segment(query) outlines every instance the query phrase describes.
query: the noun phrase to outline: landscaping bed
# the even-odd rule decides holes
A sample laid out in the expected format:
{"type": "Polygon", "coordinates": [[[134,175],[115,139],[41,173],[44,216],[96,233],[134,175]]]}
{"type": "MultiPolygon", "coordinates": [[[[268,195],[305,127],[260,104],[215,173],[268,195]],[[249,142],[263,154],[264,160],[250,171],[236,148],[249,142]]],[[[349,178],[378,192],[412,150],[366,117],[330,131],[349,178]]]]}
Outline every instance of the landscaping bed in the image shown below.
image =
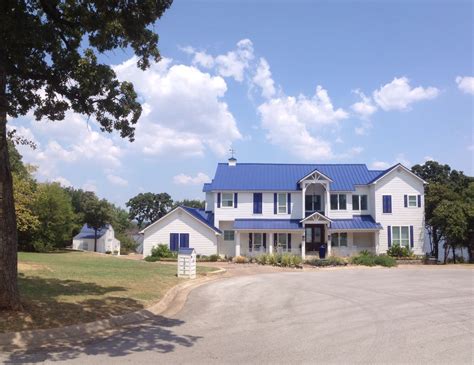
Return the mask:
{"type": "MultiPolygon", "coordinates": [[[[0,332],[4,332],[57,327],[98,320],[145,308],[161,299],[168,290],[182,280],[176,277],[176,266],[132,260],[125,260],[110,256],[92,253],[68,251],[60,251],[53,253],[19,253],[19,285],[24,312],[0,312],[0,332]]],[[[198,275],[215,270],[215,268],[197,266],[198,275]]]]}

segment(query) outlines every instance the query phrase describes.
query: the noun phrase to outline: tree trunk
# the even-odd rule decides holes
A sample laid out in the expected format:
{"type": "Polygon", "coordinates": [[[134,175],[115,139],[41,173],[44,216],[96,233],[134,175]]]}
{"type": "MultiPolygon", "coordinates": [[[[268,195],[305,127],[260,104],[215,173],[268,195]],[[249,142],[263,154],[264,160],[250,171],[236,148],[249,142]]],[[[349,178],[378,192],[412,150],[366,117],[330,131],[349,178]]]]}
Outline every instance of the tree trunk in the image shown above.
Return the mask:
{"type": "Polygon", "coordinates": [[[455,245],[452,245],[453,259],[453,263],[456,264],[456,256],[455,245]]]}
{"type": "Polygon", "coordinates": [[[95,227],[94,232],[95,232],[94,239],[94,252],[97,252],[97,230],[95,227]]]}
{"type": "Polygon", "coordinates": [[[449,253],[449,245],[446,241],[443,245],[444,251],[444,264],[448,263],[447,262],[448,257],[449,253]]]}
{"type": "Polygon", "coordinates": [[[7,117],[6,80],[6,73],[3,61],[4,55],[0,53],[0,309],[4,309],[17,310],[21,309],[20,299],[17,281],[17,246],[18,242],[16,220],[14,204],[12,178],[8,150],[6,129],[7,117]]]}

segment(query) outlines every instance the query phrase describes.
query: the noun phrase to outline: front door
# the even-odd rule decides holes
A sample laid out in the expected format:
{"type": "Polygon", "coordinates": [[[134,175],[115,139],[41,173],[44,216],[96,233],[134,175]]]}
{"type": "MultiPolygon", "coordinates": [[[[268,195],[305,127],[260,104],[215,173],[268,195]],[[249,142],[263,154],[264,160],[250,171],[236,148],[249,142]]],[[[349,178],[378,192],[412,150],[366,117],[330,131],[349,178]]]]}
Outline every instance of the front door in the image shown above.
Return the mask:
{"type": "Polygon", "coordinates": [[[320,246],[324,243],[324,225],[306,225],[305,229],[305,233],[306,251],[319,251],[320,246]]]}

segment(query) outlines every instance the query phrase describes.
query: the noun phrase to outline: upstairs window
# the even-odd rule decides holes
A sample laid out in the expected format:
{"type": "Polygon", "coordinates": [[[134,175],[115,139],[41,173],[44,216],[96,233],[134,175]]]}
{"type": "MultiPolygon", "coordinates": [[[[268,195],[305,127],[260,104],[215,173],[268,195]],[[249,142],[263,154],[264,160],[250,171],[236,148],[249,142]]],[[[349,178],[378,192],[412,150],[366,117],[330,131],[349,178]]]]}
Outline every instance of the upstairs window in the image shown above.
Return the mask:
{"type": "Polygon", "coordinates": [[[222,193],[222,207],[227,208],[232,208],[234,205],[234,194],[232,193],[222,193]]]}
{"type": "Polygon", "coordinates": [[[368,199],[367,195],[354,195],[353,193],[352,198],[352,209],[357,211],[362,210],[367,210],[368,208],[368,199]]]}
{"type": "Polygon", "coordinates": [[[330,199],[331,210],[346,210],[347,208],[346,194],[331,194],[330,199]]]}
{"type": "Polygon", "coordinates": [[[408,195],[408,207],[417,207],[417,196],[415,195],[408,195]]]}
{"type": "Polygon", "coordinates": [[[305,210],[313,212],[314,211],[321,211],[321,196],[319,195],[306,195],[305,198],[305,210]]]}
{"type": "Polygon", "coordinates": [[[285,193],[278,193],[278,214],[286,214],[287,212],[287,194],[285,193]]]}

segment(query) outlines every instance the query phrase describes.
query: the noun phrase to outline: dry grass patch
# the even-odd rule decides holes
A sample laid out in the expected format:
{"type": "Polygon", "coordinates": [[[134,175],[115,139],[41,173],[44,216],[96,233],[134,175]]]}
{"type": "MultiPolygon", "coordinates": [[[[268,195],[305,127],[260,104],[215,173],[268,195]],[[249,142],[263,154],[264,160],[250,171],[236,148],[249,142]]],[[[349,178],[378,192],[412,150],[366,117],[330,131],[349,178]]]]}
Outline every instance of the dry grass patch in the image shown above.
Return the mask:
{"type": "MultiPolygon", "coordinates": [[[[167,290],[181,281],[176,276],[176,266],[132,260],[124,260],[109,256],[90,253],[64,251],[56,253],[19,253],[19,283],[24,312],[0,312],[0,332],[4,332],[56,327],[93,321],[145,308],[163,297],[167,290]]],[[[214,268],[198,267],[198,274],[215,270],[214,268]]]]}

